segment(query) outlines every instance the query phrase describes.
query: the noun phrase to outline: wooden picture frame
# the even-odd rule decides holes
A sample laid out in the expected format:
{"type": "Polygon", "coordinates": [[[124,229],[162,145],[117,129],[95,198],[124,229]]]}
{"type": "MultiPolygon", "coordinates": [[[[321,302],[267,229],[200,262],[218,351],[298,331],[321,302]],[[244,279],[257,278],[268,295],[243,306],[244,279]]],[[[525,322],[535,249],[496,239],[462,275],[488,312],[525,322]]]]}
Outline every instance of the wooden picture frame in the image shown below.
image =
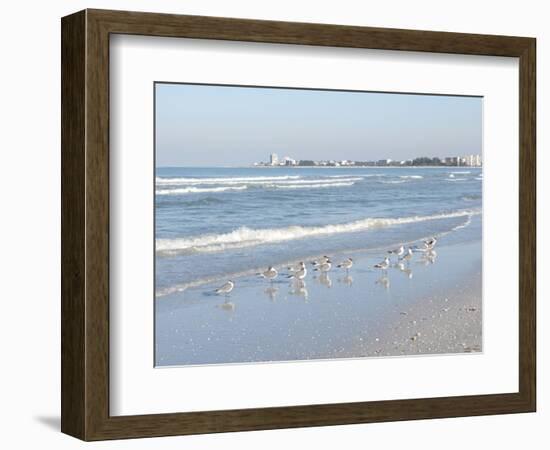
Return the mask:
{"type": "Polygon", "coordinates": [[[268,429],[526,412],[536,411],[536,247],[535,39],[529,38],[330,25],[98,10],[86,10],[62,18],[62,388],[62,432],[86,440],[98,440],[268,429]],[[519,280],[519,391],[514,393],[265,408],[130,416],[109,416],[109,35],[118,33],[139,35],[375,49],[513,57],[519,58],[520,189],[519,196],[519,241],[520,245],[519,280]]]}

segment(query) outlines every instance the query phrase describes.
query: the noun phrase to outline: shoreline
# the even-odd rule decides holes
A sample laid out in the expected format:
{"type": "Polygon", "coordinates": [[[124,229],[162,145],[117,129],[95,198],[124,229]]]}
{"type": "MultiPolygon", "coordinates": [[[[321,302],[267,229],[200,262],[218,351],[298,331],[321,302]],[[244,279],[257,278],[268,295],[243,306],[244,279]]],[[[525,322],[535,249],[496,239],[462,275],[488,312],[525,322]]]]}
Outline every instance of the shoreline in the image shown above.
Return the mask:
{"type": "Polygon", "coordinates": [[[294,361],[299,360],[444,354],[482,351],[481,240],[440,245],[435,260],[430,261],[417,254],[408,266],[390,268],[384,273],[372,267],[380,258],[380,253],[366,252],[354,256],[354,265],[349,272],[333,269],[326,275],[318,275],[309,264],[306,280],[297,282],[288,279],[282,274],[272,283],[254,276],[237,279],[234,291],[226,297],[213,294],[214,285],[205,285],[156,300],[156,366],[207,365],[211,364],[294,361]]]}

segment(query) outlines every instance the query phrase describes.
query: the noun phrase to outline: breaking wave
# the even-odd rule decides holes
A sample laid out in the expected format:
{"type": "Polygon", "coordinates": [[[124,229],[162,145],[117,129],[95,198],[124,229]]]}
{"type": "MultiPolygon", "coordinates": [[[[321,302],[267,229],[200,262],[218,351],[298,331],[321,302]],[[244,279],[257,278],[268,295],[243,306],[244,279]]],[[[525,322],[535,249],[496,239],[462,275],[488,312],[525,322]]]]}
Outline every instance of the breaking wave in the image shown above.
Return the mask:
{"type": "Polygon", "coordinates": [[[374,228],[436,220],[471,216],[480,214],[482,210],[462,210],[454,212],[423,216],[416,216],[397,218],[368,218],[352,222],[340,224],[332,224],[321,226],[292,226],[281,228],[254,229],[246,227],[242,227],[228,233],[199,235],[195,237],[174,239],[157,239],[156,244],[156,250],[159,255],[166,255],[219,252],[230,249],[249,247],[265,244],[276,243],[305,238],[363,231],[374,228]]]}
{"type": "Polygon", "coordinates": [[[309,184],[276,184],[265,186],[267,187],[281,189],[300,189],[323,188],[340,187],[351,186],[355,184],[355,182],[336,182],[334,183],[319,183],[313,184],[315,183],[309,184]]]}
{"type": "Polygon", "coordinates": [[[168,185],[156,190],[156,195],[178,195],[198,193],[207,193],[231,191],[238,191],[250,188],[283,189],[304,189],[323,188],[352,186],[357,181],[363,179],[359,177],[349,177],[347,178],[315,179],[302,179],[266,180],[231,182],[226,182],[222,185],[218,186],[213,183],[206,183],[194,185],[181,185],[181,187],[173,187],[179,185],[168,185]]]}
{"type": "Polygon", "coordinates": [[[179,184],[187,184],[191,185],[200,184],[226,184],[234,182],[237,183],[243,183],[257,181],[271,181],[300,179],[300,176],[275,176],[267,177],[231,177],[209,178],[200,178],[176,177],[172,178],[166,177],[156,177],[155,181],[157,185],[160,184],[172,185],[179,184]]]}
{"type": "Polygon", "coordinates": [[[408,181],[404,179],[401,180],[380,180],[379,183],[386,184],[400,184],[405,183],[408,181]]]}
{"type": "Polygon", "coordinates": [[[362,177],[355,177],[345,176],[347,177],[329,178],[298,179],[299,177],[292,178],[288,177],[273,177],[273,179],[266,177],[256,179],[252,178],[235,178],[222,181],[224,179],[203,179],[206,181],[166,182],[157,182],[157,185],[167,185],[171,186],[178,185],[188,185],[192,186],[203,185],[221,185],[225,186],[238,185],[255,185],[294,184],[310,184],[333,183],[354,181],[358,181],[362,180],[362,177]]]}
{"type": "Polygon", "coordinates": [[[230,190],[242,190],[247,189],[246,185],[242,186],[226,186],[222,187],[202,188],[193,187],[170,189],[164,189],[156,190],[156,195],[178,195],[192,193],[205,193],[222,192],[230,190]]]}

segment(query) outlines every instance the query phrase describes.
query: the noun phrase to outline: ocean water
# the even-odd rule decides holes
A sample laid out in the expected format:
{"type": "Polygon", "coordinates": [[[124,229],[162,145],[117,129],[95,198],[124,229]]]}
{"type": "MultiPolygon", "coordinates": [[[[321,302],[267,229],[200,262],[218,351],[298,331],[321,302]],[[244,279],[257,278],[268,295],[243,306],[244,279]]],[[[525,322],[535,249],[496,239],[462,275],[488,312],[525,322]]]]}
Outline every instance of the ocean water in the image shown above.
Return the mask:
{"type": "Polygon", "coordinates": [[[156,172],[155,221],[156,255],[155,286],[157,299],[196,287],[254,273],[270,265],[280,266],[326,254],[334,256],[359,251],[374,251],[401,243],[413,242],[435,235],[449,241],[455,239],[453,231],[461,229],[460,240],[479,240],[481,236],[480,216],[482,205],[482,172],[480,168],[452,167],[430,168],[158,168],[156,172]],[[478,226],[469,226],[474,218],[478,226]]]}

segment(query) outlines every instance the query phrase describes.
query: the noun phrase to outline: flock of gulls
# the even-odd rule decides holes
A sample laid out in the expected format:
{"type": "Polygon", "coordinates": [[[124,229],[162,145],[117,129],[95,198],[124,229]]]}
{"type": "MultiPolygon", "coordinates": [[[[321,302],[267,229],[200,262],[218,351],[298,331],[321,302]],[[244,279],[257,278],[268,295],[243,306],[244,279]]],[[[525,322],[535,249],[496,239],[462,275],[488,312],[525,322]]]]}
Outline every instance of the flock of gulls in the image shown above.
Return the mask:
{"type": "MultiPolygon", "coordinates": [[[[396,258],[393,263],[397,267],[406,272],[405,267],[412,260],[414,253],[420,252],[426,255],[427,259],[434,262],[436,254],[434,248],[437,242],[437,238],[433,237],[429,239],[422,241],[422,245],[408,246],[406,250],[404,245],[387,251],[387,256],[380,262],[372,267],[385,273],[392,265],[392,257],[396,258]]],[[[306,264],[302,261],[296,266],[288,266],[289,274],[286,275],[287,279],[302,281],[306,278],[308,271],[306,264]]],[[[325,255],[317,260],[311,262],[314,271],[326,276],[333,266],[333,264],[330,257],[325,255]]],[[[272,283],[280,274],[275,267],[269,266],[266,270],[256,274],[272,283]]],[[[216,294],[228,296],[233,290],[235,286],[235,281],[229,280],[214,291],[216,294]]],[[[336,268],[345,270],[348,274],[354,263],[352,258],[349,257],[335,266],[336,268]]],[[[387,281],[381,281],[382,284],[387,284],[387,281]]],[[[382,277],[383,280],[388,277],[382,277]]]]}

